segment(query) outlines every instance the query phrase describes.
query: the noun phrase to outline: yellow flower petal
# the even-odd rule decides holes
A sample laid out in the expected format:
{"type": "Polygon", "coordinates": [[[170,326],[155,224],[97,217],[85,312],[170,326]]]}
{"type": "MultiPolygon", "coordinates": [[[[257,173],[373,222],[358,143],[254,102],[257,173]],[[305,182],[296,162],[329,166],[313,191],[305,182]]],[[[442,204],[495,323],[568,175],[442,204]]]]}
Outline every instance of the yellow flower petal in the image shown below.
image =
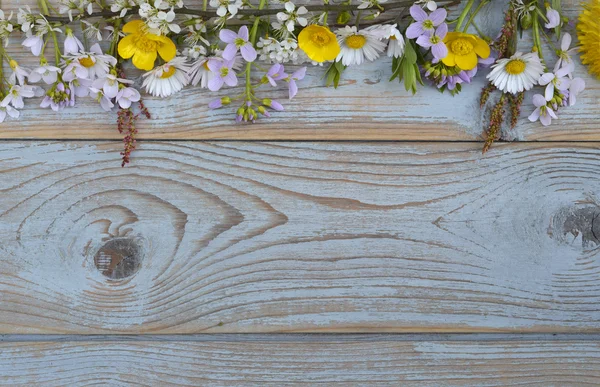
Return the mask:
{"type": "Polygon", "coordinates": [[[162,59],[168,62],[176,56],[176,47],[173,41],[166,37],[161,36],[160,43],[158,46],[158,53],[162,59]]]}
{"type": "Polygon", "coordinates": [[[118,46],[118,53],[122,58],[127,59],[131,58],[135,53],[137,49],[136,49],[134,41],[134,35],[127,35],[119,41],[118,46]]]}
{"type": "Polygon", "coordinates": [[[310,25],[301,31],[298,37],[298,45],[307,55],[310,59],[318,62],[322,62],[335,59],[341,50],[336,37],[327,27],[316,25],[310,25]]]}
{"type": "Polygon", "coordinates": [[[139,50],[134,54],[132,62],[135,67],[139,69],[148,71],[153,69],[154,65],[157,55],[156,51],[151,51],[147,52],[139,50]]]}
{"type": "Polygon", "coordinates": [[[123,32],[127,34],[131,34],[140,33],[144,32],[143,27],[144,29],[145,23],[141,20],[132,20],[124,25],[123,28],[123,32]]]}
{"type": "Polygon", "coordinates": [[[483,39],[476,37],[475,40],[474,50],[477,55],[484,59],[488,58],[490,55],[491,51],[489,46],[483,39]]]}
{"type": "Polygon", "coordinates": [[[449,54],[441,61],[447,66],[452,67],[456,65],[456,55],[451,52],[447,53],[449,54]]]}
{"type": "Polygon", "coordinates": [[[477,54],[474,52],[469,53],[471,54],[465,55],[458,55],[455,57],[456,65],[457,66],[463,70],[471,70],[475,68],[477,66],[478,62],[477,54]]]}

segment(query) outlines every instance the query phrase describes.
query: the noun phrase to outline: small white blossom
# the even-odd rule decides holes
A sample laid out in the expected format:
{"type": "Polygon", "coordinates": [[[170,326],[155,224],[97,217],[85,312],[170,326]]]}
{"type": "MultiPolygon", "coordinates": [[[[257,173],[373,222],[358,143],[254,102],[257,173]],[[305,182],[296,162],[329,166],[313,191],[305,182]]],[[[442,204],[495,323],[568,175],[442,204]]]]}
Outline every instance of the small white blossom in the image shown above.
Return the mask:
{"type": "Polygon", "coordinates": [[[223,17],[230,13],[230,18],[236,15],[238,11],[242,6],[242,0],[210,0],[209,4],[212,7],[217,8],[216,12],[218,16],[223,17]]]}
{"type": "Polygon", "coordinates": [[[16,61],[14,60],[10,60],[9,64],[12,70],[13,71],[9,77],[9,82],[12,84],[17,84],[24,85],[25,79],[25,78],[29,76],[30,72],[28,69],[20,67],[16,61]]]}
{"type": "Polygon", "coordinates": [[[308,20],[302,15],[306,15],[308,11],[306,7],[302,6],[296,9],[294,3],[288,1],[284,3],[285,12],[278,12],[276,16],[277,16],[278,22],[272,23],[272,27],[280,32],[284,36],[294,31],[296,22],[301,26],[304,27],[308,24],[308,20]]]}
{"type": "Polygon", "coordinates": [[[56,82],[58,77],[56,76],[62,72],[60,68],[50,65],[47,63],[42,63],[40,67],[33,69],[29,75],[28,80],[33,83],[40,82],[38,81],[42,80],[47,84],[52,84],[56,82]]]}
{"type": "Polygon", "coordinates": [[[387,2],[387,0],[361,0],[361,2],[358,7],[358,9],[376,8],[380,8],[379,4],[381,4],[387,2]]]}

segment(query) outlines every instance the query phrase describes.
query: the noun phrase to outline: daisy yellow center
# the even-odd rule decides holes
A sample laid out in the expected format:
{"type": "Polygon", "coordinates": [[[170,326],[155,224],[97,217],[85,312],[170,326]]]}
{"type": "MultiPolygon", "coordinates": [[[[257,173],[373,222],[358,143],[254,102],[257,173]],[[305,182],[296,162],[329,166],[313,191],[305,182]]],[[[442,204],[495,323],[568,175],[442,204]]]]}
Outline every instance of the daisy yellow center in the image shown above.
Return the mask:
{"type": "Polygon", "coordinates": [[[577,29],[582,63],[588,66],[590,73],[600,79],[600,46],[599,42],[600,20],[600,2],[593,0],[582,2],[585,10],[579,14],[577,29]]]}
{"type": "Polygon", "coordinates": [[[175,66],[169,66],[166,70],[165,69],[160,77],[160,78],[164,79],[169,78],[174,74],[176,70],[175,66]]]}
{"type": "Polygon", "coordinates": [[[523,60],[515,59],[508,62],[505,68],[507,73],[511,74],[512,75],[516,75],[520,74],[524,72],[526,67],[526,63],[523,60]]]}
{"type": "Polygon", "coordinates": [[[473,52],[474,48],[473,44],[468,40],[466,39],[458,38],[460,39],[456,39],[451,43],[450,48],[451,52],[455,54],[455,55],[459,55],[462,56],[467,55],[473,52]]]}
{"type": "Polygon", "coordinates": [[[430,20],[424,20],[422,24],[424,29],[428,29],[429,30],[434,28],[434,25],[432,21],[430,20]]]}
{"type": "Polygon", "coordinates": [[[345,40],[347,46],[353,49],[359,49],[363,47],[366,43],[366,38],[362,35],[350,35],[352,36],[348,36],[345,40]]]}
{"type": "Polygon", "coordinates": [[[208,61],[205,61],[202,66],[203,66],[205,70],[210,71],[209,67],[208,66],[208,61]]]}
{"type": "Polygon", "coordinates": [[[87,68],[93,67],[95,63],[94,62],[91,58],[91,57],[87,56],[89,57],[81,58],[79,59],[79,63],[83,66],[87,68]]]}
{"type": "Polygon", "coordinates": [[[389,40],[397,40],[396,36],[394,35],[393,35],[389,37],[389,40]]]}
{"type": "Polygon", "coordinates": [[[330,41],[330,36],[324,32],[319,31],[313,34],[312,33],[311,39],[314,44],[321,47],[327,45],[330,41]]]}

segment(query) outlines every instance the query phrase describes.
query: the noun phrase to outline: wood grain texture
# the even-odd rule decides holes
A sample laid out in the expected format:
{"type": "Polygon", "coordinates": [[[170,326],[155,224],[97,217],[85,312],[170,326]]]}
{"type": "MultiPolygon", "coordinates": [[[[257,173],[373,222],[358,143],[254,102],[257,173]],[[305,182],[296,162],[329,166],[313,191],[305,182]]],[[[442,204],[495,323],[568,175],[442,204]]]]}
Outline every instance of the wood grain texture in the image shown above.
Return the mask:
{"type": "Polygon", "coordinates": [[[397,341],[385,336],[377,338],[327,336],[319,341],[297,339],[224,341],[219,340],[200,342],[68,342],[0,343],[0,386],[73,386],[107,385],[114,386],[144,386],[257,385],[344,385],[461,386],[597,386],[600,379],[600,344],[592,341],[553,342],[523,341],[511,342],[397,341]]]}
{"type": "MultiPolygon", "coordinates": [[[[300,93],[293,101],[287,102],[287,91],[284,85],[275,90],[264,90],[257,93],[284,102],[287,110],[273,114],[272,118],[260,120],[257,124],[235,124],[233,107],[211,111],[207,106],[210,101],[225,95],[238,95],[242,89],[213,93],[197,88],[189,88],[168,100],[145,99],[154,118],[139,122],[139,139],[217,139],[360,140],[479,140],[486,120],[479,108],[480,89],[485,83],[485,71],[458,97],[442,95],[432,87],[423,87],[416,96],[409,95],[398,82],[388,82],[391,72],[391,61],[385,57],[374,63],[345,71],[340,89],[325,88],[323,78],[325,68],[311,68],[306,79],[300,82],[300,93]]],[[[116,128],[116,112],[106,113],[90,98],[81,100],[76,109],[68,109],[57,114],[47,109],[34,108],[39,101],[29,103],[20,121],[11,121],[0,124],[0,139],[18,138],[37,139],[122,139],[116,128]]],[[[578,106],[560,110],[561,120],[547,128],[537,123],[530,123],[526,118],[533,109],[528,95],[518,127],[505,135],[509,139],[560,141],[579,141],[600,140],[600,133],[597,129],[597,107],[600,97],[600,83],[589,76],[583,67],[577,66],[577,75],[586,78],[588,89],[578,100],[578,106]]],[[[482,12],[483,18],[479,23],[492,36],[496,36],[502,21],[502,2],[494,2],[482,12]]],[[[19,39],[15,38],[9,49],[10,54],[20,62],[34,67],[33,57],[17,44],[19,39]]],[[[35,6],[35,0],[11,1],[3,0],[2,9],[12,10],[29,3],[35,6]]],[[[563,1],[567,15],[576,16],[579,11],[579,0],[563,1]]],[[[531,46],[531,40],[524,39],[521,48],[527,52],[531,46]]],[[[546,58],[553,57],[548,51],[546,58]]]]}
{"type": "Polygon", "coordinates": [[[117,143],[7,143],[0,143],[0,333],[156,333],[329,331],[338,332],[470,332],[474,331],[533,332],[600,332],[600,272],[598,262],[599,202],[594,195],[599,192],[600,152],[597,144],[501,144],[484,157],[476,144],[302,143],[188,142],[176,143],[142,142],[131,167],[120,168],[117,143]],[[128,241],[114,267],[131,254],[141,254],[140,269],[119,280],[106,277],[93,260],[98,251],[117,239],[128,241]]]}

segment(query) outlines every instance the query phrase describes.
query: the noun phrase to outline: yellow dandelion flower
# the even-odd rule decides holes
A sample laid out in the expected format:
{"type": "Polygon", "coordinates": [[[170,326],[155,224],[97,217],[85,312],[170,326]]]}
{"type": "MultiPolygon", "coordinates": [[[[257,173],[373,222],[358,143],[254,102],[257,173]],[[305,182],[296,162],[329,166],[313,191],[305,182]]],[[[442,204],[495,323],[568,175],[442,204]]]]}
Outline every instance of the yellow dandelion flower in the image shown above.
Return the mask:
{"type": "Polygon", "coordinates": [[[446,45],[448,49],[448,55],[441,61],[448,66],[457,66],[463,70],[472,70],[478,65],[478,57],[485,59],[489,57],[490,53],[490,47],[485,41],[477,36],[460,32],[449,32],[446,36],[443,41],[446,45]]]}
{"type": "Polygon", "coordinates": [[[176,47],[172,40],[165,36],[161,36],[148,33],[145,23],[140,20],[132,20],[124,25],[123,30],[127,35],[119,41],[118,48],[118,52],[121,57],[125,59],[133,58],[132,60],[133,64],[136,68],[148,71],[153,69],[158,54],[162,59],[168,62],[176,56],[176,47]]]}
{"type": "Polygon", "coordinates": [[[600,78],[600,0],[592,0],[584,5],[584,9],[580,15],[577,27],[582,63],[588,66],[590,73],[600,78]]]}
{"type": "Polygon", "coordinates": [[[307,55],[312,60],[321,63],[330,60],[334,60],[340,52],[340,46],[335,35],[327,27],[316,25],[309,25],[301,31],[298,37],[298,45],[307,55]]]}

